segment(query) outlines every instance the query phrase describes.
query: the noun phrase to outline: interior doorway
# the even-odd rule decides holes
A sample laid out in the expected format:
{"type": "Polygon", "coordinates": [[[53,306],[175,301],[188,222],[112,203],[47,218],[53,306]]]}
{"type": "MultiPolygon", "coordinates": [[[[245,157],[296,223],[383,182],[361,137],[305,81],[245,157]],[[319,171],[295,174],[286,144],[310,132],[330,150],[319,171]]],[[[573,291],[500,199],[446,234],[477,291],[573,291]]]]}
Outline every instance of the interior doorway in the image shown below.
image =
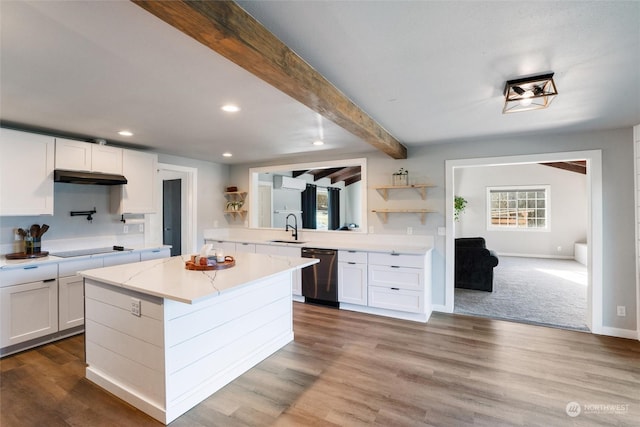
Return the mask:
{"type": "Polygon", "coordinates": [[[145,237],[148,244],[161,245],[164,240],[164,226],[163,203],[164,181],[171,180],[175,180],[180,181],[180,253],[177,255],[198,252],[197,235],[197,169],[188,167],[159,163],[156,186],[155,190],[158,197],[156,197],[157,203],[156,213],[147,215],[149,222],[145,228],[150,231],[145,237]]]}
{"type": "Polygon", "coordinates": [[[181,242],[181,227],[182,225],[181,210],[182,201],[181,196],[181,191],[182,179],[172,179],[168,180],[163,180],[163,191],[162,195],[163,201],[163,245],[171,245],[171,256],[182,255],[181,242]]]}
{"type": "Polygon", "coordinates": [[[446,161],[446,234],[446,246],[445,269],[446,274],[445,295],[445,312],[454,312],[454,304],[455,286],[454,282],[455,238],[455,225],[453,211],[455,184],[455,169],[461,167],[511,165],[550,162],[559,162],[586,159],[588,172],[587,181],[587,250],[588,256],[587,317],[586,322],[590,330],[595,333],[601,333],[602,329],[602,162],[600,150],[556,153],[488,158],[452,160],[446,161]]]}

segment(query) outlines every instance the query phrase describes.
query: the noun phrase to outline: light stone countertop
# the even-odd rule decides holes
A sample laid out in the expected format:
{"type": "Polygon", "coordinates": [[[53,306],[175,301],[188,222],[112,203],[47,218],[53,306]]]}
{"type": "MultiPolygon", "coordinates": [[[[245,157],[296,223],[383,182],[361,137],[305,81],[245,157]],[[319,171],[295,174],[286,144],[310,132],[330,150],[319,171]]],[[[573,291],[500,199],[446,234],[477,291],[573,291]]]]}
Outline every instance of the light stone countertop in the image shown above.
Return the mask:
{"type": "Polygon", "coordinates": [[[259,236],[254,238],[242,236],[217,236],[205,237],[205,242],[215,244],[216,241],[226,241],[240,243],[283,246],[292,247],[307,247],[328,249],[358,251],[407,254],[424,255],[434,248],[430,244],[419,245],[411,245],[406,243],[407,239],[402,236],[384,236],[386,241],[376,241],[373,238],[365,239],[359,236],[348,236],[352,238],[343,240],[335,239],[329,241],[325,239],[303,238],[296,243],[292,242],[274,242],[275,239],[264,239],[259,236]]]}
{"type": "Polygon", "coordinates": [[[53,263],[58,263],[74,261],[99,257],[105,257],[122,254],[151,251],[164,248],[171,247],[162,245],[160,246],[151,246],[147,247],[131,248],[128,250],[111,252],[98,254],[73,257],[58,257],[50,255],[43,257],[12,260],[6,259],[5,256],[0,256],[0,270],[2,269],[23,268],[30,265],[43,265],[53,263]]]}
{"type": "Polygon", "coordinates": [[[145,294],[191,304],[239,287],[245,286],[283,272],[296,270],[320,262],[316,259],[306,258],[297,258],[249,253],[239,253],[234,255],[236,262],[236,266],[222,270],[195,271],[185,269],[185,262],[191,258],[186,255],[82,271],[77,274],[86,278],[139,292],[145,294]]]}

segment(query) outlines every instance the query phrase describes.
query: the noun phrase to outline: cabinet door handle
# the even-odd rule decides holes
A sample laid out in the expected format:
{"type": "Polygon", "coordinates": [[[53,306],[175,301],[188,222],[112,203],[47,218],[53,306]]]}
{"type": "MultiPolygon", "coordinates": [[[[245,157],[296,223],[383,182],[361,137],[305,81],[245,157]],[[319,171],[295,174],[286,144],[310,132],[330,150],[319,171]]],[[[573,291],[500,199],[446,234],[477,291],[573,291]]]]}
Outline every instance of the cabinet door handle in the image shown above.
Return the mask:
{"type": "Polygon", "coordinates": [[[395,290],[401,290],[399,288],[393,287],[390,289],[395,290]]]}
{"type": "Polygon", "coordinates": [[[353,265],[357,264],[354,262],[348,262],[348,264],[353,265]]]}
{"type": "Polygon", "coordinates": [[[400,266],[399,266],[398,266],[393,265],[389,267],[393,268],[400,268],[400,266]]]}
{"type": "Polygon", "coordinates": [[[150,251],[153,253],[157,253],[161,251],[158,249],[150,251]]]}
{"type": "Polygon", "coordinates": [[[31,269],[36,269],[39,267],[34,265],[33,265],[31,266],[26,266],[22,268],[26,270],[31,269]]]}
{"type": "Polygon", "coordinates": [[[51,282],[57,280],[54,278],[49,279],[43,280],[43,282],[51,282]]]}
{"type": "Polygon", "coordinates": [[[400,254],[398,253],[392,253],[389,255],[394,256],[400,256],[400,254]]]}

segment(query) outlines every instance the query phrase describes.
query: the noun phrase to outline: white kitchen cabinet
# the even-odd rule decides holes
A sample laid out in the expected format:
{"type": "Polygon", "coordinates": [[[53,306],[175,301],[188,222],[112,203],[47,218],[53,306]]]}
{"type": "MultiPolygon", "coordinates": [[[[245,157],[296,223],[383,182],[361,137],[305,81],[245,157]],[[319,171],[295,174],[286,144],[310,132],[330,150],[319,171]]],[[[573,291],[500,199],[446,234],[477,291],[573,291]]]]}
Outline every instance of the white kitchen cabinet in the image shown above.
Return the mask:
{"type": "MultiPolygon", "coordinates": [[[[255,244],[255,252],[263,254],[293,257],[301,257],[301,247],[296,247],[265,244],[255,244]]],[[[295,297],[302,297],[302,274],[301,270],[296,270],[292,272],[292,292],[295,297]]]]}
{"type": "Polygon", "coordinates": [[[236,252],[236,243],[234,242],[219,240],[205,240],[206,245],[207,244],[212,244],[214,250],[220,249],[221,250],[227,255],[231,254],[236,252]]]}
{"type": "Polygon", "coordinates": [[[56,138],[55,149],[55,168],[58,169],[117,174],[122,174],[123,162],[123,149],[121,148],[79,141],[60,138],[56,138]]]}
{"type": "Polygon", "coordinates": [[[427,302],[431,299],[426,295],[425,276],[426,264],[424,255],[413,255],[390,253],[368,253],[368,305],[372,307],[417,313],[427,312],[427,302]]]}
{"type": "Polygon", "coordinates": [[[153,250],[143,251],[140,254],[140,260],[143,261],[155,259],[170,258],[170,248],[158,248],[153,250]]]}
{"type": "Polygon", "coordinates": [[[361,305],[367,305],[367,295],[368,291],[367,281],[367,252],[347,251],[340,250],[338,253],[338,298],[339,302],[361,305]]]}
{"type": "Polygon", "coordinates": [[[256,249],[256,245],[251,243],[241,242],[239,242],[235,244],[235,250],[237,253],[242,252],[255,253],[256,249]]]}
{"type": "Polygon", "coordinates": [[[156,209],[155,203],[156,197],[157,155],[155,154],[131,150],[123,150],[123,154],[122,173],[128,181],[128,184],[113,186],[111,195],[112,211],[118,214],[132,214],[155,213],[156,209]]]}
{"type": "Polygon", "coordinates": [[[0,128],[0,215],[7,216],[52,215],[54,206],[53,200],[54,186],[53,178],[54,162],[54,138],[47,136],[0,128]]]}
{"type": "Polygon", "coordinates": [[[132,263],[141,261],[141,256],[139,252],[126,252],[121,254],[112,254],[106,255],[103,259],[104,267],[108,267],[111,266],[132,263]]]}
{"type": "MultiPolygon", "coordinates": [[[[292,292],[294,296],[302,296],[302,270],[299,269],[292,272],[292,292]]],[[[292,257],[301,257],[301,247],[279,246],[274,247],[278,248],[277,255],[292,257]]]]}
{"type": "Polygon", "coordinates": [[[76,273],[79,271],[103,267],[103,257],[96,257],[94,258],[67,261],[59,264],[58,273],[58,328],[60,331],[75,327],[84,325],[84,293],[83,278],[76,273]]]}
{"type": "Polygon", "coordinates": [[[58,296],[58,320],[59,330],[63,330],[82,325],[84,324],[84,302],[83,279],[81,276],[75,275],[73,276],[58,278],[58,285],[59,289],[58,296]]]}
{"type": "Polygon", "coordinates": [[[0,290],[0,348],[20,343],[47,335],[58,331],[58,297],[57,264],[52,264],[41,266],[29,266],[0,272],[0,282],[2,286],[0,290]]]}

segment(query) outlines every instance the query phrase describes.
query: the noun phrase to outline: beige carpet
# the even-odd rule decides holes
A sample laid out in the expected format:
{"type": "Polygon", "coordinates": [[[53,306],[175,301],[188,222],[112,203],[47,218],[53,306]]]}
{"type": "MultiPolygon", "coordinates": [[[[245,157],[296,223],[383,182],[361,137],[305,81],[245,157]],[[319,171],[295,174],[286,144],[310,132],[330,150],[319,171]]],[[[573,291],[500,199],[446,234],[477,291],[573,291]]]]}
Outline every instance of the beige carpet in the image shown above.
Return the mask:
{"type": "Polygon", "coordinates": [[[576,330],[589,331],[586,324],[587,302],[587,288],[588,272],[585,266],[572,260],[547,259],[499,256],[499,264],[494,270],[494,292],[489,292],[459,289],[455,289],[454,313],[467,314],[576,330]]]}

